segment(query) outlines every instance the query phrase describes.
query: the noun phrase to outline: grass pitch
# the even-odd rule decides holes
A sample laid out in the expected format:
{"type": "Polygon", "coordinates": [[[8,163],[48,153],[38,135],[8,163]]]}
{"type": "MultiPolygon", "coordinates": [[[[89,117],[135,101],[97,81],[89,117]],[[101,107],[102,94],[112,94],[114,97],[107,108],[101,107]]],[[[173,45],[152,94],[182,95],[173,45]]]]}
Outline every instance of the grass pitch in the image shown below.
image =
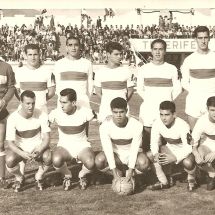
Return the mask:
{"type": "MultiPolygon", "coordinates": [[[[1,190],[0,193],[0,215],[62,215],[121,215],[162,215],[171,214],[178,215],[212,215],[215,211],[215,198],[214,191],[209,192],[205,190],[206,184],[204,183],[195,191],[191,193],[187,192],[186,187],[186,183],[181,183],[177,181],[175,186],[167,190],[159,191],[151,191],[147,189],[147,187],[130,196],[117,196],[111,189],[111,184],[107,183],[102,185],[93,185],[83,192],[77,186],[73,189],[69,191],[63,191],[62,186],[58,185],[49,187],[43,191],[36,191],[34,187],[34,175],[36,171],[37,165],[35,162],[27,165],[26,175],[27,181],[23,191],[19,193],[14,193],[13,189],[1,190]]],[[[89,139],[92,143],[93,148],[96,152],[101,149],[98,132],[98,125],[95,121],[90,123],[89,139]]],[[[135,93],[130,102],[130,110],[132,115],[138,117],[139,108],[141,101],[135,93]]],[[[185,93],[182,93],[178,98],[176,102],[178,115],[184,119],[186,119],[184,112],[183,114],[184,106],[185,93]]],[[[54,126],[51,135],[51,149],[56,146],[58,136],[56,128],[54,126]]],[[[94,94],[92,97],[92,108],[98,111],[98,99],[94,94]]],[[[56,96],[50,100],[48,105],[50,110],[56,107],[56,96]]],[[[18,103],[14,97],[9,106],[9,110],[13,111],[18,103]]],[[[150,173],[145,179],[149,181],[152,180],[150,173]]],[[[73,172],[77,172],[77,166],[71,167],[73,172]]],[[[55,175],[53,169],[51,173],[55,175]]]]}

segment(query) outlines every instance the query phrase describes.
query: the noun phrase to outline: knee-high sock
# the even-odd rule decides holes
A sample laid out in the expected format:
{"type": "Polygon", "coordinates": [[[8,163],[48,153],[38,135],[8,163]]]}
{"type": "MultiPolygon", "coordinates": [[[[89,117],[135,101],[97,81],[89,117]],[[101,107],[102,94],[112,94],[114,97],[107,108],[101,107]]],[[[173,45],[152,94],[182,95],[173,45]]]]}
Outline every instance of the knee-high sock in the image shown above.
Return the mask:
{"type": "Polygon", "coordinates": [[[161,165],[159,163],[155,162],[156,163],[153,163],[155,169],[156,175],[158,179],[161,183],[165,185],[169,183],[168,182],[166,175],[165,175],[161,165]]]}
{"type": "Polygon", "coordinates": [[[22,161],[19,163],[20,167],[20,171],[24,176],[25,170],[26,163],[23,161],[22,161]]]}
{"type": "Polygon", "coordinates": [[[5,151],[1,151],[3,152],[0,152],[0,179],[5,177],[5,151]]]}
{"type": "Polygon", "coordinates": [[[23,177],[22,172],[21,174],[20,169],[19,164],[14,167],[12,168],[7,167],[8,172],[14,175],[17,181],[21,181],[23,177]]]}
{"type": "Polygon", "coordinates": [[[35,175],[35,179],[37,180],[41,180],[46,172],[47,172],[50,166],[47,166],[42,164],[40,165],[39,166],[37,173],[35,175]]]}
{"type": "Polygon", "coordinates": [[[195,166],[193,170],[187,170],[185,167],[184,170],[188,173],[187,178],[188,181],[194,179],[195,179],[196,175],[196,168],[195,166]]]}
{"type": "Polygon", "coordinates": [[[67,177],[72,177],[72,173],[71,172],[68,168],[67,164],[65,163],[64,162],[63,166],[62,166],[59,168],[54,167],[56,170],[57,171],[61,173],[63,175],[67,177]]]}
{"type": "Polygon", "coordinates": [[[81,171],[79,172],[79,176],[77,177],[81,178],[85,176],[87,174],[93,171],[88,169],[87,168],[83,163],[81,171]]]}

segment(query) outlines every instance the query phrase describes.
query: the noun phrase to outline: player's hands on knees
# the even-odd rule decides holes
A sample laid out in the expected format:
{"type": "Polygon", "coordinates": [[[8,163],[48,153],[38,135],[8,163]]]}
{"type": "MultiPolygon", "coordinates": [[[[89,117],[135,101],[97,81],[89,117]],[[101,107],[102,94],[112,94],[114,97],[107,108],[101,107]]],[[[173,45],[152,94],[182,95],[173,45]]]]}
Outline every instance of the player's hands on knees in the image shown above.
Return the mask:
{"type": "Polygon", "coordinates": [[[32,154],[28,152],[22,151],[21,155],[23,159],[28,160],[32,160],[33,159],[33,155],[32,154]]]}
{"type": "Polygon", "coordinates": [[[215,152],[212,152],[208,153],[205,157],[204,161],[207,162],[213,162],[215,159],[215,152]]]}
{"type": "Polygon", "coordinates": [[[127,172],[126,179],[128,183],[132,178],[133,174],[133,169],[131,169],[129,168],[127,172]]]}
{"type": "Polygon", "coordinates": [[[176,161],[175,157],[172,156],[172,155],[164,153],[159,153],[158,162],[160,165],[166,165],[172,163],[176,161]]]}
{"type": "Polygon", "coordinates": [[[200,154],[197,152],[195,153],[194,154],[196,163],[198,164],[202,164],[205,163],[204,157],[200,154]]]}
{"type": "Polygon", "coordinates": [[[112,170],[113,174],[113,180],[118,180],[121,176],[119,174],[119,170],[116,168],[112,170]]]}

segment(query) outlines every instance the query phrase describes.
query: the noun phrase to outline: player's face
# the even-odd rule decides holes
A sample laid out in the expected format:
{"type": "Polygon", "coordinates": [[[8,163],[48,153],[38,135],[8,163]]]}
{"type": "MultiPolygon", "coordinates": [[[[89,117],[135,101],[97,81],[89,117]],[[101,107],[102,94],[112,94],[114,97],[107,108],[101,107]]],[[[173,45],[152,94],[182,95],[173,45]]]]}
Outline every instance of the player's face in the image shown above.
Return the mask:
{"type": "Polygon", "coordinates": [[[122,60],[122,51],[117,50],[113,50],[112,53],[109,53],[109,58],[108,58],[110,62],[116,65],[120,65],[120,64],[122,60]]]}
{"type": "Polygon", "coordinates": [[[127,110],[119,108],[113,108],[112,111],[113,120],[116,125],[121,126],[125,125],[125,124],[127,121],[127,115],[126,117],[127,110]]]}
{"type": "Polygon", "coordinates": [[[67,49],[68,54],[72,57],[76,58],[80,56],[80,52],[81,52],[79,41],[75,39],[70,39],[72,40],[68,40],[67,43],[66,49],[67,49]]]}
{"type": "Polygon", "coordinates": [[[22,105],[22,109],[24,112],[25,113],[29,116],[32,116],[33,114],[34,109],[35,105],[35,99],[37,98],[32,98],[24,96],[23,99],[21,107],[22,105]]]}
{"type": "Polygon", "coordinates": [[[151,51],[153,58],[153,62],[162,62],[164,61],[164,57],[166,52],[164,48],[164,45],[161,43],[155,43],[153,46],[153,47],[151,51]]]}
{"type": "Polygon", "coordinates": [[[73,113],[76,107],[76,102],[74,101],[71,102],[68,98],[67,96],[61,96],[60,99],[61,109],[62,107],[63,112],[68,114],[73,113]]]}
{"type": "Polygon", "coordinates": [[[165,126],[170,127],[172,127],[170,126],[174,123],[175,117],[175,113],[173,113],[169,110],[160,110],[160,116],[161,120],[165,126]]]}
{"type": "Polygon", "coordinates": [[[209,40],[210,40],[209,36],[207,32],[198,32],[197,35],[196,40],[198,48],[198,50],[203,51],[207,51],[208,49],[209,40]]]}
{"type": "Polygon", "coordinates": [[[208,109],[209,116],[209,120],[212,122],[215,122],[215,107],[211,106],[209,106],[208,109]]]}
{"type": "Polygon", "coordinates": [[[39,53],[37,49],[28,49],[26,55],[27,64],[32,67],[34,68],[38,68],[40,64],[40,57],[39,53]]]}

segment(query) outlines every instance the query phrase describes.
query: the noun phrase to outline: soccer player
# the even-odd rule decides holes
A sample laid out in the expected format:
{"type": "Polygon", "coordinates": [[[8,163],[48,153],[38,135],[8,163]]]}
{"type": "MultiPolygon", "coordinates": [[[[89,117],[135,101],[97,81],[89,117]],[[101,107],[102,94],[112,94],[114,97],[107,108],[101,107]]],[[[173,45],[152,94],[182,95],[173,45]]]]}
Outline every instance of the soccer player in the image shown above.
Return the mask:
{"type": "Polygon", "coordinates": [[[118,97],[113,99],[110,104],[112,112],[112,118],[107,117],[101,125],[99,130],[100,134],[101,143],[103,151],[97,155],[95,160],[96,166],[100,171],[108,173],[113,175],[113,179],[126,175],[128,181],[131,180],[134,174],[140,174],[144,172],[148,167],[149,161],[145,153],[144,154],[141,147],[142,139],[142,130],[143,128],[141,123],[132,117],[127,117],[127,102],[124,98],[118,97]],[[126,166],[127,171],[124,170],[126,166]]]}
{"type": "Polygon", "coordinates": [[[54,73],[56,81],[56,86],[57,86],[56,90],[58,97],[60,97],[60,93],[63,89],[72,87],[76,92],[77,94],[77,105],[85,106],[86,107],[90,108],[90,104],[89,99],[92,93],[93,87],[93,80],[92,63],[88,60],[82,57],[81,54],[81,46],[79,38],[75,37],[69,37],[66,41],[66,46],[67,56],[62,59],[56,62],[55,65],[54,73]]]}
{"type": "Polygon", "coordinates": [[[182,77],[182,86],[188,93],[186,100],[185,112],[188,116],[188,120],[192,130],[198,118],[207,111],[206,102],[208,98],[215,95],[215,53],[209,49],[208,45],[209,45],[210,38],[209,29],[205,26],[198,26],[194,31],[194,35],[197,45],[197,50],[186,58],[183,63],[181,67],[182,77]]]}
{"type": "Polygon", "coordinates": [[[151,42],[151,53],[153,58],[151,62],[144,65],[139,69],[137,79],[137,92],[143,100],[143,101],[140,107],[139,120],[143,123],[144,127],[144,146],[148,151],[149,147],[151,128],[153,123],[156,118],[159,117],[159,106],[162,101],[168,100],[173,101],[181,92],[181,87],[180,82],[178,78],[177,68],[175,66],[165,62],[165,55],[167,46],[165,41],[161,39],[157,39],[151,42]]]}
{"type": "Polygon", "coordinates": [[[30,90],[34,92],[36,96],[36,102],[35,107],[48,113],[47,104],[47,100],[51,99],[54,96],[55,92],[55,84],[54,77],[51,70],[50,70],[45,66],[40,64],[40,50],[38,45],[34,44],[29,44],[24,47],[24,49],[26,60],[26,65],[23,66],[18,69],[17,70],[15,74],[16,82],[16,87],[17,91],[16,95],[19,100],[20,98],[20,94],[25,90],[30,90]]]}
{"type": "Polygon", "coordinates": [[[51,123],[55,122],[58,127],[59,137],[59,141],[57,146],[53,152],[53,157],[52,159],[54,168],[64,175],[63,187],[66,191],[71,189],[72,185],[72,173],[68,168],[66,162],[71,160],[74,158],[83,163],[81,171],[79,173],[80,184],[79,188],[83,190],[87,188],[88,184],[86,174],[90,173],[94,169],[95,163],[95,156],[90,144],[87,140],[86,131],[86,123],[93,119],[94,117],[92,110],[83,106],[76,106],[77,96],[75,90],[67,88],[60,92],[60,98],[59,98],[61,106],[50,112],[49,119],[51,123]]]}
{"type": "Polygon", "coordinates": [[[6,163],[8,171],[15,176],[16,180],[14,186],[15,193],[21,191],[24,184],[24,175],[20,171],[19,162],[23,161],[25,162],[34,160],[39,162],[39,168],[35,176],[36,184],[36,188],[42,191],[44,187],[43,178],[44,173],[46,172],[51,164],[51,153],[49,149],[50,135],[50,131],[48,119],[48,115],[40,110],[35,108],[35,103],[36,97],[34,92],[26,90],[21,93],[20,97],[21,103],[21,107],[19,108],[9,116],[7,124],[6,140],[8,141],[8,146],[9,148],[6,155],[6,163]]]}
{"type": "Polygon", "coordinates": [[[215,189],[215,171],[214,167],[215,167],[214,163],[215,159],[215,96],[211,97],[209,97],[207,101],[207,106],[208,112],[207,112],[198,119],[195,125],[192,133],[193,141],[193,153],[195,157],[196,163],[200,166],[208,173],[209,177],[209,179],[207,185],[207,190],[211,190],[215,189]]]}
{"type": "Polygon", "coordinates": [[[115,42],[109,42],[107,45],[106,50],[108,54],[108,61],[107,65],[96,72],[94,85],[95,84],[96,93],[100,98],[101,96],[101,102],[99,111],[98,120],[102,123],[108,115],[111,115],[110,103],[114,98],[119,97],[125,98],[127,102],[129,101],[133,93],[134,89],[133,90],[132,74],[128,67],[127,66],[123,66],[121,65],[123,48],[119,43],[115,42]]]}
{"type": "Polygon", "coordinates": [[[9,102],[13,96],[15,91],[15,80],[14,73],[11,66],[8,64],[2,61],[0,61],[0,187],[4,187],[6,185],[5,176],[5,153],[4,142],[5,138],[6,126],[7,117],[9,114],[6,108],[9,102]]]}
{"type": "Polygon", "coordinates": [[[196,168],[194,155],[192,153],[192,146],[188,142],[187,137],[189,136],[190,128],[186,122],[180,118],[176,116],[176,108],[174,102],[170,101],[163,101],[160,105],[160,117],[153,124],[151,134],[151,152],[153,156],[149,158],[153,163],[155,168],[156,174],[159,181],[150,187],[153,190],[165,189],[170,187],[168,177],[164,174],[163,169],[164,166],[182,162],[185,170],[188,174],[188,191],[194,190],[197,186],[195,178],[195,172],[196,168]],[[166,145],[162,144],[164,141],[165,139],[166,145]]]}

